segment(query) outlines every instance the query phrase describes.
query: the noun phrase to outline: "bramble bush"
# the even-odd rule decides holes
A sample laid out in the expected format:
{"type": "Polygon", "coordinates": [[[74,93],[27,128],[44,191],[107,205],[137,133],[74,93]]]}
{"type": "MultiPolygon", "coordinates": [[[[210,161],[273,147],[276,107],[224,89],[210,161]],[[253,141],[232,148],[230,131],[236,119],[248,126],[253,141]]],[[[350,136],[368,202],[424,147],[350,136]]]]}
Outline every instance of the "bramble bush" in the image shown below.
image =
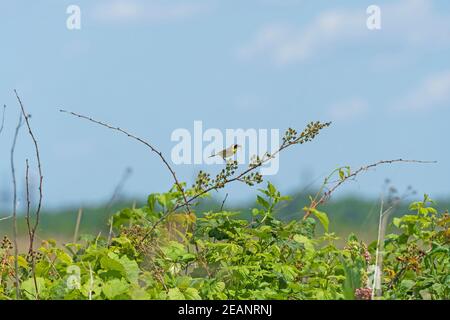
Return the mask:
{"type": "MultiPolygon", "coordinates": [[[[180,201],[181,194],[175,186],[170,192],[150,195],[146,206],[139,208],[125,208],[111,218],[112,236],[82,236],[78,242],[58,246],[53,240],[43,241],[40,247],[32,254],[18,256],[21,299],[28,299],[370,299],[372,295],[373,274],[376,252],[376,242],[367,245],[353,235],[349,236],[343,249],[336,247],[336,235],[329,232],[328,214],[316,210],[309,218],[297,220],[283,221],[277,218],[277,206],[290,198],[281,195],[272,184],[268,183],[266,188],[259,191],[251,219],[240,219],[239,213],[222,210],[199,213],[187,213],[176,212],[168,216],[154,228],[155,224],[180,201]],[[30,255],[35,259],[35,278],[33,274],[30,255]],[[317,231],[320,224],[323,232],[317,231]]],[[[450,295],[449,255],[450,219],[448,212],[440,213],[433,208],[433,203],[426,195],[423,201],[411,203],[411,213],[392,220],[399,232],[385,236],[384,246],[381,295],[378,299],[448,299],[450,295]]],[[[16,292],[14,286],[14,257],[10,240],[5,237],[1,243],[0,256],[0,299],[14,299],[16,292]]]]}
{"type": "Polygon", "coordinates": [[[337,236],[330,231],[328,214],[319,209],[336,189],[346,181],[353,179],[360,173],[381,164],[400,162],[425,163],[421,161],[399,159],[377,162],[352,172],[349,167],[338,168],[328,177],[315,197],[310,197],[310,205],[302,209],[298,208],[298,219],[284,221],[276,214],[280,204],[289,200],[270,183],[260,190],[250,219],[243,219],[239,212],[231,212],[220,208],[215,211],[195,212],[201,199],[235,181],[252,186],[262,183],[263,177],[257,170],[287,148],[311,142],[330,123],[310,122],[302,132],[288,128],[277,151],[254,157],[248,167],[239,173],[238,161],[227,161],[223,169],[213,178],[208,173],[200,171],[193,186],[189,188],[179,181],[173,168],[160,152],[148,142],[122,129],[77,113],[61,111],[122,134],[140,143],[158,156],[173,177],[174,185],[169,192],[149,195],[146,206],[139,208],[125,208],[111,217],[109,235],[85,235],[71,243],[59,245],[53,240],[43,241],[39,247],[35,242],[43,196],[43,177],[38,144],[31,128],[29,116],[15,90],[21,113],[16,129],[11,152],[14,194],[13,211],[13,242],[5,236],[0,245],[0,299],[283,299],[448,299],[450,295],[449,213],[437,212],[427,195],[422,201],[411,204],[411,213],[392,221],[398,232],[386,236],[380,223],[378,240],[368,245],[353,235],[349,236],[343,249],[336,245],[337,236]],[[39,176],[39,198],[36,210],[32,210],[28,180],[29,162],[26,161],[26,220],[29,239],[28,254],[19,254],[17,243],[17,211],[15,174],[13,163],[16,138],[24,121],[34,146],[39,176]],[[330,188],[330,181],[337,179],[330,188]]]}

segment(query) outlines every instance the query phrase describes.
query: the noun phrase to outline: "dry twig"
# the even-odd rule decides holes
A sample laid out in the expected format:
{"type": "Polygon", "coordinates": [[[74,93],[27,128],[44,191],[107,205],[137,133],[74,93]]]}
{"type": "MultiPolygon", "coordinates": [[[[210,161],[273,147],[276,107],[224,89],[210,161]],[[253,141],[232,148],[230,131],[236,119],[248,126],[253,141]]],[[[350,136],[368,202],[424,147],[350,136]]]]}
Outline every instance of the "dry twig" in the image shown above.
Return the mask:
{"type": "Polygon", "coordinates": [[[388,160],[382,160],[372,164],[360,167],[359,169],[346,175],[339,180],[327,191],[322,193],[323,189],[327,186],[332,175],[337,172],[340,168],[332,172],[325,180],[320,189],[316,195],[312,200],[310,206],[306,210],[304,217],[305,220],[312,212],[315,209],[320,205],[324,204],[338,188],[346,182],[350,180],[354,180],[360,173],[367,171],[380,165],[386,164],[399,163],[410,163],[427,164],[438,163],[434,161],[410,160],[400,159],[388,160]]]}
{"type": "Polygon", "coordinates": [[[182,195],[188,212],[189,213],[191,212],[188,200],[184,189],[182,185],[179,181],[174,170],[165,158],[162,153],[155,148],[148,142],[134,135],[119,127],[115,127],[108,124],[104,122],[96,120],[90,117],[85,116],[74,112],[63,110],[61,108],[60,112],[69,114],[76,117],[87,120],[91,122],[107,128],[112,130],[117,131],[143,144],[147,147],[153,152],[156,153],[170,172],[173,178],[175,184],[182,195]]]}
{"type": "Polygon", "coordinates": [[[32,263],[32,275],[35,288],[36,296],[37,301],[39,298],[38,286],[37,283],[35,269],[35,257],[34,252],[32,249],[32,244],[34,237],[33,228],[30,223],[31,217],[31,202],[30,198],[29,177],[29,163],[27,158],[26,161],[26,219],[27,227],[29,235],[30,243],[30,249],[29,253],[28,253],[32,263]]]}
{"type": "Polygon", "coordinates": [[[39,148],[37,141],[31,127],[29,120],[30,117],[25,110],[24,106],[16,90],[14,90],[17,99],[20,106],[21,112],[28,130],[29,135],[33,142],[37,164],[39,176],[39,188],[38,186],[39,195],[37,207],[34,213],[35,219],[34,223],[31,223],[31,207],[29,187],[28,178],[29,171],[29,167],[28,160],[26,160],[26,164],[27,202],[27,225],[29,236],[29,247],[28,254],[30,255],[32,264],[32,271],[36,292],[36,296],[39,300],[39,295],[35,272],[35,260],[34,243],[37,229],[39,224],[42,205],[43,195],[43,178],[41,160],[39,148]]]}
{"type": "Polygon", "coordinates": [[[33,142],[34,146],[38,169],[39,177],[39,196],[36,210],[34,214],[35,218],[34,224],[29,224],[29,232],[30,236],[29,249],[29,253],[33,252],[33,247],[36,231],[39,224],[41,208],[42,208],[43,190],[43,178],[41,161],[39,149],[38,144],[30,125],[29,120],[29,116],[26,112],[23,104],[16,90],[14,90],[15,94],[20,106],[26,125],[28,129],[28,132],[33,142]]]}
{"type": "Polygon", "coordinates": [[[10,161],[12,178],[13,186],[13,231],[14,253],[14,259],[15,277],[16,299],[20,299],[20,283],[18,269],[18,251],[17,232],[18,234],[17,225],[17,186],[15,170],[14,159],[15,149],[19,132],[21,127],[23,123],[23,117],[21,113],[20,115],[18,123],[16,127],[10,154],[10,161]]]}
{"type": "Polygon", "coordinates": [[[225,203],[228,197],[228,193],[226,193],[225,197],[222,202],[220,209],[220,211],[222,211],[225,203]]]}

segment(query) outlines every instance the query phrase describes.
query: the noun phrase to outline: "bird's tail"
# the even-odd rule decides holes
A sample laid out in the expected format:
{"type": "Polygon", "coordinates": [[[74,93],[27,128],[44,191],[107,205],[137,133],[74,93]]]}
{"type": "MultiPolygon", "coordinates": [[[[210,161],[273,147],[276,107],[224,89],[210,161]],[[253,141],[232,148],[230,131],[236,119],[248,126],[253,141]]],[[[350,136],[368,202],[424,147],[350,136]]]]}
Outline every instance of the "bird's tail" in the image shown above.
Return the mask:
{"type": "Polygon", "coordinates": [[[217,155],[213,154],[210,156],[208,157],[210,158],[215,157],[217,155]]]}

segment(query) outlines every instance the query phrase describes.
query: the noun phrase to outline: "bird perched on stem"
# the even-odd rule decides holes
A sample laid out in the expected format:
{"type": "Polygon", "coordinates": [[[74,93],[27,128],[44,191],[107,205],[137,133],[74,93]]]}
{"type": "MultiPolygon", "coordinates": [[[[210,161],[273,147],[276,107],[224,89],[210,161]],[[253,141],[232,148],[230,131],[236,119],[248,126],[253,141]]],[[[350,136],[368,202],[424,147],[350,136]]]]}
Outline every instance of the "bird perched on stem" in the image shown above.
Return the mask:
{"type": "Polygon", "coordinates": [[[209,158],[213,157],[218,156],[222,157],[224,160],[234,155],[241,147],[240,145],[236,144],[233,145],[217,153],[210,156],[209,158]]]}

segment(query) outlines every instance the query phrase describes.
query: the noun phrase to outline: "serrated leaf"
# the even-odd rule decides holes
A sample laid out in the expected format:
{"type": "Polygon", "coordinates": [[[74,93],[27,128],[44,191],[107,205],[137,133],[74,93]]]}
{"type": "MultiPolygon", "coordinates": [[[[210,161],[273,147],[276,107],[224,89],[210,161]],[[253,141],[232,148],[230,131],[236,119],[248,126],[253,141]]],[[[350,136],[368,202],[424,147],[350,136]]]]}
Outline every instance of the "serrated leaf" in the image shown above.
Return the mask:
{"type": "Polygon", "coordinates": [[[185,299],[190,300],[201,300],[201,298],[199,294],[197,289],[193,288],[187,288],[183,293],[185,299]]]}
{"type": "Polygon", "coordinates": [[[170,288],[168,292],[168,299],[171,300],[184,300],[186,299],[184,295],[180,290],[179,288],[170,288]]]}
{"type": "Polygon", "coordinates": [[[139,267],[136,261],[134,260],[130,260],[127,256],[123,255],[119,260],[123,267],[125,272],[124,273],[126,274],[124,274],[131,283],[137,283],[139,274],[139,267]]]}
{"type": "Polygon", "coordinates": [[[226,289],[224,288],[226,287],[225,283],[220,281],[221,282],[217,282],[212,285],[212,290],[213,288],[214,292],[221,292],[226,289]]]}
{"type": "Polygon", "coordinates": [[[102,288],[102,290],[107,299],[113,299],[128,292],[129,288],[129,285],[126,280],[122,278],[123,279],[115,279],[105,282],[102,288]]]}

